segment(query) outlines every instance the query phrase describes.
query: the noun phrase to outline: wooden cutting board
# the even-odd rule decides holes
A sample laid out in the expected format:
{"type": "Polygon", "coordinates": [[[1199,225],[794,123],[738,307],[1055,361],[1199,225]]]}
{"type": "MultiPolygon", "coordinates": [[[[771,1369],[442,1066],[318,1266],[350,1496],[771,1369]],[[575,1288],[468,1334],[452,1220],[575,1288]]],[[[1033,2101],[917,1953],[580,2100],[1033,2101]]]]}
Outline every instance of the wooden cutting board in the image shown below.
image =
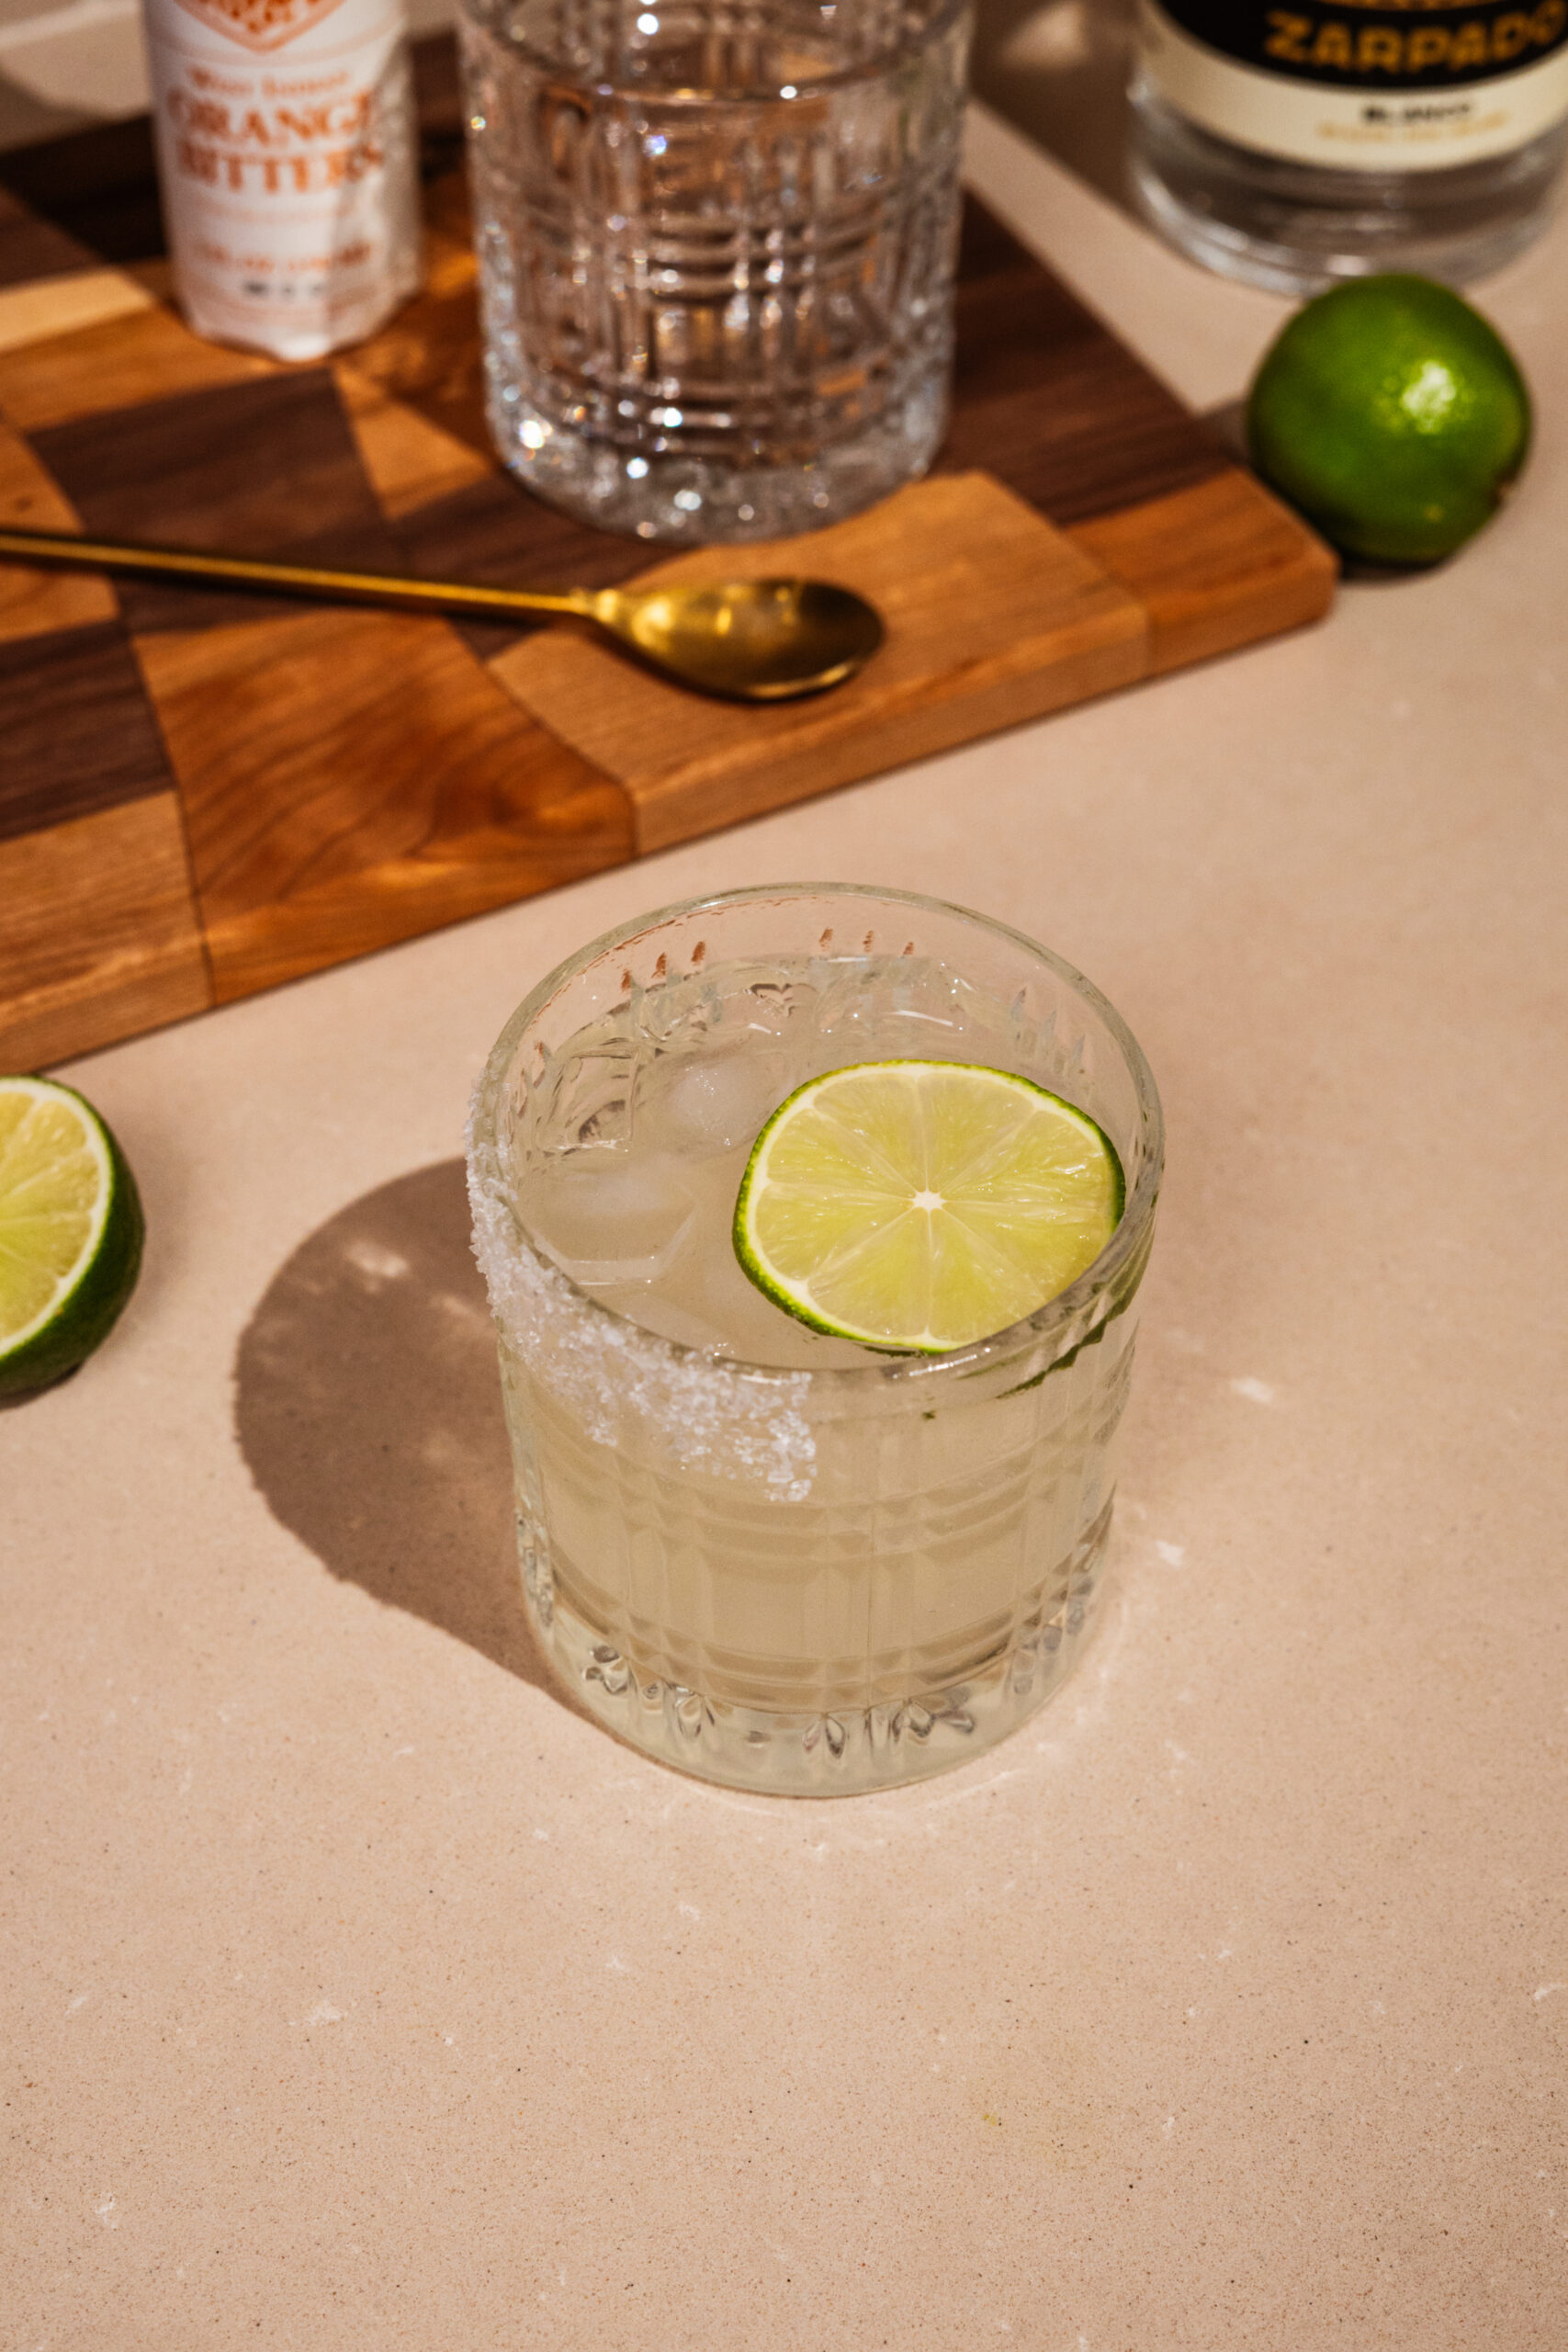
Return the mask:
{"type": "Polygon", "coordinates": [[[115,269],[0,193],[0,515],[17,523],[523,586],[807,569],[869,594],[888,621],[887,646],[856,683],[819,701],[751,711],[682,695],[558,624],[526,632],[0,568],[0,1069],[44,1065],[1314,619],[1333,597],[1333,559],[1059,283],[973,202],[964,241],[954,422],[938,470],[868,514],[794,543],[692,554],[649,568],[647,548],[580,526],[527,497],[494,463],[482,420],[474,276],[459,177],[430,187],[427,288],[379,336],[327,365],[288,368],[194,339],[167,303],[164,266],[115,269]]]}

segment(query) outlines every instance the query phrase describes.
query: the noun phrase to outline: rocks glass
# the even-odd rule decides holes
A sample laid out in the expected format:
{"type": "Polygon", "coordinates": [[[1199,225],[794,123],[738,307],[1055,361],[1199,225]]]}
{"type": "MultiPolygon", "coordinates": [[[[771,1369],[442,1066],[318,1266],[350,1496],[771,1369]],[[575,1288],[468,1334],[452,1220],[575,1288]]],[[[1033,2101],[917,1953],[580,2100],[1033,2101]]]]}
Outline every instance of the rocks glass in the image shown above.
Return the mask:
{"type": "Polygon", "coordinates": [[[926,470],[944,433],[952,361],[959,150],[969,34],[969,0],[463,0],[462,39],[491,429],[503,459],[537,494],[590,524],[651,540],[689,543],[779,537],[846,518],[926,470]]]}
{"type": "Polygon", "coordinates": [[[604,936],[545,978],[502,1031],[476,1093],[468,1159],[477,1245],[498,1328],[526,1605],[541,1645],[580,1702],[648,1755],[707,1779],[765,1792],[825,1795],[894,1786],[977,1756],[1038,1709],[1079,1656],[1095,1607],[1114,1492],[1113,1441],[1131,1378],[1136,1295],[1152,1237],[1162,1151],[1158,1095],[1136,1043],[1103,996],[1055,956],[1008,928],[931,899],[838,885],[757,888],[665,910],[604,936]],[[812,1333],[760,1296],[735,1262],[728,1227],[749,1150],[763,1121],[803,1079],[831,1068],[914,1055],[1015,1070],[1074,1102],[1101,1125],[1127,1178],[1124,1216],[1100,1259],[1065,1292],[1008,1331],[942,1356],[889,1355],[812,1333]]]}

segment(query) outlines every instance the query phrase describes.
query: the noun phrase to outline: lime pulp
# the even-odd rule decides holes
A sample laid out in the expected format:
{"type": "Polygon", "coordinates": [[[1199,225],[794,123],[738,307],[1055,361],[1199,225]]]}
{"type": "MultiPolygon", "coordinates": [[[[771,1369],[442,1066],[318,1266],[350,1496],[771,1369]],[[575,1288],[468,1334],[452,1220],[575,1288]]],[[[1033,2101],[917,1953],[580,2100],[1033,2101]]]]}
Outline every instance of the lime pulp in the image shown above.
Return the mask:
{"type": "Polygon", "coordinates": [[[1005,1071],[956,1063],[910,1060],[854,1065],[807,1081],[772,1115],[754,1146],[737,1202],[733,1242],[743,1271],[773,1303],[813,1329],[874,1347],[935,1354],[970,1344],[1024,1319],[1085,1273],[1110,1240],[1122,1212],[1124,1181],[1117,1152],[1093,1119],[1032,1081],[1005,1071]]]}
{"type": "Polygon", "coordinates": [[[107,1125],[79,1094],[55,1081],[30,1076],[0,1077],[0,1398],[11,1398],[49,1385],[77,1367],[106,1338],[133,1289],[141,1263],[144,1227],[141,1203],[129,1167],[107,1125]]]}

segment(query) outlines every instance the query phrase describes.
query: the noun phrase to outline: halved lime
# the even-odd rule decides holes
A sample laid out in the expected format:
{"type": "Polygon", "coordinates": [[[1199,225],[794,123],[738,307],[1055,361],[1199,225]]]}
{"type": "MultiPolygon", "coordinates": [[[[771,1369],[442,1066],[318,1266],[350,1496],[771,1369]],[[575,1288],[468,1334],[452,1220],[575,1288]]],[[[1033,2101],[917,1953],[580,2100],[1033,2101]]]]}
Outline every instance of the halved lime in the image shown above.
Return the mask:
{"type": "Polygon", "coordinates": [[[12,1396],[48,1385],[76,1367],[105,1338],[131,1294],[140,1266],[144,1229],[141,1207],[131,1173],[107,1126],[81,1096],[57,1082],[28,1076],[0,1077],[0,1396],[12,1396]]]}
{"type": "Polygon", "coordinates": [[[1112,1237],[1125,1197],[1120,1159],[1104,1133],[1083,1113],[1028,1080],[987,1067],[905,1059],[850,1066],[807,1081],[786,1100],[758,1136],[739,1195],[733,1245],[743,1270],[774,1304],[816,1329],[879,1348],[938,1354],[989,1336],[1031,1315],[1087,1271],[1112,1237]]]}

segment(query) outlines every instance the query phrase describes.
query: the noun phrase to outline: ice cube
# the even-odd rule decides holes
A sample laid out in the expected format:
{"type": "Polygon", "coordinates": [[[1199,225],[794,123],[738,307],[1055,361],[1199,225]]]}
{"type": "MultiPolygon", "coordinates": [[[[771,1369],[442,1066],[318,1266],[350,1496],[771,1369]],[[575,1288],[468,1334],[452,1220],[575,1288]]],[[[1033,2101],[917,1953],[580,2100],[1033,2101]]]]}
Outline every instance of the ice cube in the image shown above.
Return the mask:
{"type": "Polygon", "coordinates": [[[605,1286],[594,1292],[600,1301],[646,1329],[672,1341],[716,1355],[725,1352],[725,1336],[721,1329],[685,1306],[643,1285],[605,1286]]]}
{"type": "Polygon", "coordinates": [[[520,1190],[519,1207],[524,1222],[542,1248],[582,1288],[655,1281],[667,1272],[690,1237],[696,1205],[671,1155],[651,1150],[631,1156],[588,1151],[548,1161],[527,1178],[520,1190]]]}
{"type": "Polygon", "coordinates": [[[848,962],[823,991],[817,1011],[818,1027],[840,1059],[920,1057],[928,1048],[939,1057],[958,1048],[968,1012],[958,992],[962,985],[948,967],[932,958],[879,956],[848,962]]]}
{"type": "Polygon", "coordinates": [[[817,1333],[768,1299],[744,1272],[730,1249],[705,1254],[693,1265],[685,1297],[720,1335],[716,1351],[728,1358],[781,1369],[841,1369],[874,1361],[858,1345],[817,1333]]]}
{"type": "Polygon", "coordinates": [[[637,1026],[640,1041],[666,1048],[701,1042],[722,1015],[721,995],[710,978],[703,976],[689,976],[650,988],[640,998],[637,1010],[637,1026]]]}
{"type": "Polygon", "coordinates": [[[631,1099],[637,1064],[636,1046],[606,1023],[575,1042],[542,1089],[533,1114],[537,1140],[551,1149],[624,1146],[629,1136],[631,1099]]]}
{"type": "Polygon", "coordinates": [[[735,967],[736,984],[726,997],[725,1016],[728,1026],[745,1028],[758,1034],[781,1036],[811,1018],[818,993],[815,983],[783,967],[752,967],[749,978],[744,967],[735,967]]]}
{"type": "Polygon", "coordinates": [[[664,1149],[694,1157],[716,1153],[750,1141],[789,1089],[782,1057],[753,1042],[662,1060],[644,1071],[636,1103],[636,1132],[639,1141],[653,1139],[664,1149]]]}

